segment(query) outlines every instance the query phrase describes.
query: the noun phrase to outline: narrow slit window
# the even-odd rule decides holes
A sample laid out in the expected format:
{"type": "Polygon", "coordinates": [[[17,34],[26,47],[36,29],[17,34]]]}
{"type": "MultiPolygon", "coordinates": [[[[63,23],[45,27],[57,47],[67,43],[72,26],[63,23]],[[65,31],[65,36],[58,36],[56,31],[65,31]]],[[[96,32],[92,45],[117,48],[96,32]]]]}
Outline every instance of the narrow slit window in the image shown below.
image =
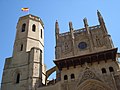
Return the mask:
{"type": "Polygon", "coordinates": [[[36,31],[36,27],[34,23],[32,26],[32,31],[35,32],[36,31]]]}
{"type": "Polygon", "coordinates": [[[16,80],[17,85],[20,81],[20,73],[18,73],[16,79],[16,80]]]}
{"type": "Polygon", "coordinates": [[[23,51],[23,44],[21,44],[20,52],[21,51],[23,51]]]}
{"type": "Polygon", "coordinates": [[[25,22],[22,26],[22,28],[21,32],[25,32],[26,25],[25,22]]]}
{"type": "Polygon", "coordinates": [[[41,31],[41,39],[43,37],[42,32],[42,28],[41,31]]]}

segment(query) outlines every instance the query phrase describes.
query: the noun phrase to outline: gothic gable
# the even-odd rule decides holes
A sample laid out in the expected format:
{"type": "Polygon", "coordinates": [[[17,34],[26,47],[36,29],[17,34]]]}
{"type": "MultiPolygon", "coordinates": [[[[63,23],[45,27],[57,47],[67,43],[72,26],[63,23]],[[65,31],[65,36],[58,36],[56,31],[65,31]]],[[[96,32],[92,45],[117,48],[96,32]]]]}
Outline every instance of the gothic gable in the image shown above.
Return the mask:
{"type": "Polygon", "coordinates": [[[76,90],[111,90],[111,88],[109,87],[104,83],[98,80],[90,79],[87,80],[78,86],[76,90]]]}

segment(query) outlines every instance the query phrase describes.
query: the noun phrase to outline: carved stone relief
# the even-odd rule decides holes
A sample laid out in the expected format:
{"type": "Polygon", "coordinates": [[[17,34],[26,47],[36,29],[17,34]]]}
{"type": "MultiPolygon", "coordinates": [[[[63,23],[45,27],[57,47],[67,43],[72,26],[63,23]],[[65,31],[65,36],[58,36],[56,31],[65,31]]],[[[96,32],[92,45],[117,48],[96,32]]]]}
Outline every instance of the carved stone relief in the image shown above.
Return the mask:
{"type": "Polygon", "coordinates": [[[82,76],[78,85],[79,85],[86,80],[91,79],[101,80],[95,75],[96,74],[91,71],[92,70],[87,69],[86,69],[82,76]]]}

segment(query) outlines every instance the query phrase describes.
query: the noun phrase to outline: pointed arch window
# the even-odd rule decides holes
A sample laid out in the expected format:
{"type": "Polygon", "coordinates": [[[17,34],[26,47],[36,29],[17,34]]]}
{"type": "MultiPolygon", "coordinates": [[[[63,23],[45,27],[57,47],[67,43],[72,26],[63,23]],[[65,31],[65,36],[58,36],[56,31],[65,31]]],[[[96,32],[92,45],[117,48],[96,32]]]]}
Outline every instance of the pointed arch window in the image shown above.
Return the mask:
{"type": "Polygon", "coordinates": [[[104,68],[102,68],[102,73],[106,73],[106,69],[104,68]]]}
{"type": "Polygon", "coordinates": [[[64,75],[64,80],[68,80],[68,76],[66,75],[64,75]]]}
{"type": "Polygon", "coordinates": [[[114,71],[113,67],[109,67],[109,71],[111,72],[115,72],[114,71]]]}
{"type": "Polygon", "coordinates": [[[36,25],[34,23],[32,26],[32,31],[35,32],[36,30],[36,25]]]}
{"type": "Polygon", "coordinates": [[[25,32],[26,25],[25,22],[22,26],[22,28],[21,32],[25,32]]]}
{"type": "Polygon", "coordinates": [[[17,85],[20,81],[20,73],[17,73],[16,78],[16,83],[17,85]]]}

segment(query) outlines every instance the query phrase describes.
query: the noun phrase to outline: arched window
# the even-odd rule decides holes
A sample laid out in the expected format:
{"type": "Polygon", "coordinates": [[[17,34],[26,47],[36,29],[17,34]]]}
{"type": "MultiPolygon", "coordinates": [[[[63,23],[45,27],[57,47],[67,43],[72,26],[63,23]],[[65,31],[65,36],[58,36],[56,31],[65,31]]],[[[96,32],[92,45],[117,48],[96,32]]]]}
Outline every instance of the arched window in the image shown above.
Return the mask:
{"type": "Polygon", "coordinates": [[[71,74],[71,79],[75,79],[75,75],[73,74],[71,74]]]}
{"type": "Polygon", "coordinates": [[[21,32],[24,32],[26,27],[26,26],[25,22],[22,26],[22,28],[21,32]]]}
{"type": "Polygon", "coordinates": [[[68,76],[66,75],[64,75],[64,80],[68,80],[68,76]]]}
{"type": "Polygon", "coordinates": [[[20,51],[23,51],[23,44],[21,44],[20,51]]]}
{"type": "Polygon", "coordinates": [[[20,74],[19,72],[16,76],[16,83],[19,83],[20,81],[20,74]]]}
{"type": "Polygon", "coordinates": [[[42,28],[41,31],[41,39],[43,37],[42,32],[42,28]]]}
{"type": "Polygon", "coordinates": [[[109,67],[109,71],[111,72],[115,72],[114,71],[113,67],[109,67]]]}
{"type": "Polygon", "coordinates": [[[34,23],[32,26],[32,31],[35,32],[36,31],[36,27],[34,23]]]}
{"type": "Polygon", "coordinates": [[[102,73],[106,73],[106,69],[104,68],[102,68],[102,73]]]}

